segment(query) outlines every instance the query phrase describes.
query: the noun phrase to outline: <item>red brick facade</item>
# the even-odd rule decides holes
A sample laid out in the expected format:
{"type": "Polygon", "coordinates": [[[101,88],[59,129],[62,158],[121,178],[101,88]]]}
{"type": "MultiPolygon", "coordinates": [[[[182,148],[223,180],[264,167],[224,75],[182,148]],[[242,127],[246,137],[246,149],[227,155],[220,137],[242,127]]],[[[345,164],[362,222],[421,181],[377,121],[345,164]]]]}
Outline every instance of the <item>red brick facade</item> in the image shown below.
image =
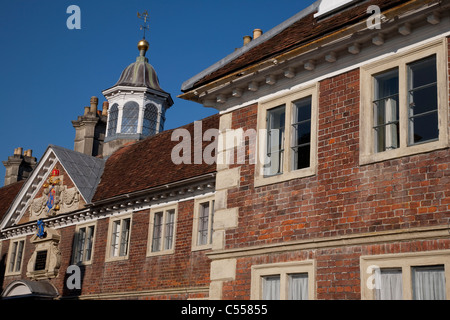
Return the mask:
{"type": "MultiPolygon", "coordinates": [[[[92,262],[82,267],[81,290],[69,290],[66,284],[69,275],[65,273],[71,264],[78,217],[74,216],[68,225],[56,228],[60,234],[61,265],[57,276],[49,280],[63,298],[107,299],[251,299],[255,285],[255,267],[275,265],[279,268],[283,263],[312,261],[315,276],[308,279],[314,288],[313,299],[363,299],[365,272],[362,260],[367,257],[440,252],[450,257],[449,215],[450,211],[450,150],[447,145],[436,149],[362,164],[360,158],[362,124],[361,109],[364,92],[361,83],[362,68],[353,65],[340,73],[317,78],[317,130],[310,133],[317,137],[316,168],[314,174],[255,186],[255,172],[258,167],[249,160],[255,155],[256,142],[250,139],[245,141],[246,148],[245,157],[231,164],[194,164],[176,165],[170,158],[170,152],[177,142],[170,139],[170,130],[120,149],[105,162],[105,170],[90,208],[85,208],[95,222],[95,238],[92,262]],[[156,206],[163,206],[168,204],[177,206],[176,230],[173,254],[148,255],[151,211],[156,206]],[[215,193],[214,229],[206,249],[192,248],[197,198],[215,193]],[[128,257],[119,260],[108,261],[110,219],[123,214],[132,214],[128,257]],[[194,185],[208,175],[209,190],[203,190],[206,184],[194,185]],[[147,200],[146,208],[138,207],[147,200]],[[156,153],[158,146],[162,156],[156,153]]],[[[267,89],[251,103],[245,103],[203,120],[203,133],[208,129],[257,130],[264,98],[278,92],[267,89]]],[[[3,289],[14,281],[27,278],[26,265],[35,250],[35,245],[30,243],[31,231],[23,227],[22,232],[27,234],[21,274],[3,277],[11,239],[2,239],[0,250],[0,280],[3,289]]],[[[447,37],[448,83],[438,85],[450,89],[450,37],[447,37]]],[[[389,9],[399,3],[379,0],[379,4],[389,9]]],[[[363,16],[365,8],[360,7],[354,19],[363,16]]],[[[214,72],[210,77],[232,71],[226,69],[214,72]]],[[[184,127],[192,134],[197,129],[191,124],[184,127]]],[[[311,13],[300,25],[315,19],[311,13]]],[[[288,89],[300,84],[290,82],[288,89]]],[[[3,188],[4,193],[11,193],[10,188],[3,188]]],[[[66,175],[63,182],[72,183],[66,175]]],[[[210,143],[203,140],[203,149],[210,143]]],[[[448,276],[450,261],[445,267],[448,276]]],[[[10,204],[12,195],[5,196],[10,204]]],[[[409,1],[412,9],[415,1],[409,1]]]]}
{"type": "MultiPolygon", "coordinates": [[[[97,220],[96,231],[92,264],[82,266],[81,290],[69,290],[65,284],[69,275],[64,274],[71,263],[75,226],[58,229],[61,233],[61,239],[59,248],[61,252],[61,264],[59,276],[50,280],[62,296],[84,296],[132,292],[141,294],[132,299],[176,299],[203,298],[207,296],[209,281],[209,269],[210,263],[204,251],[191,251],[193,212],[194,200],[190,200],[178,203],[178,215],[175,254],[149,257],[146,256],[148,237],[148,230],[150,215],[148,210],[134,213],[132,217],[132,223],[129,258],[125,260],[105,262],[105,256],[109,222],[108,218],[97,220]],[[178,293],[185,289],[200,288],[199,293],[178,293]],[[164,292],[168,293],[155,294],[154,292],[164,292]],[[177,291],[174,295],[171,291],[177,291]]],[[[29,242],[30,236],[28,236],[26,242],[23,262],[25,263],[20,276],[7,276],[3,283],[3,288],[13,281],[20,279],[26,279],[26,265],[36,247],[29,242]]],[[[1,256],[5,265],[9,241],[3,241],[1,256]]]]}
{"type": "MultiPolygon", "coordinates": [[[[228,190],[228,207],[239,207],[239,227],[226,232],[226,248],[230,249],[265,245],[292,241],[322,239],[395,230],[435,226],[447,226],[450,201],[450,153],[448,149],[400,158],[367,165],[359,165],[359,120],[360,94],[359,68],[319,82],[318,172],[315,176],[254,188],[254,165],[241,165],[241,178],[239,187],[228,190]]],[[[237,258],[236,280],[224,282],[223,299],[248,299],[251,283],[251,266],[255,265],[311,259],[316,259],[316,271],[317,299],[361,299],[360,256],[450,249],[450,238],[437,240],[418,240],[350,246],[258,255],[247,258],[237,258]]],[[[256,129],[257,104],[233,112],[233,128],[256,129]]]]}

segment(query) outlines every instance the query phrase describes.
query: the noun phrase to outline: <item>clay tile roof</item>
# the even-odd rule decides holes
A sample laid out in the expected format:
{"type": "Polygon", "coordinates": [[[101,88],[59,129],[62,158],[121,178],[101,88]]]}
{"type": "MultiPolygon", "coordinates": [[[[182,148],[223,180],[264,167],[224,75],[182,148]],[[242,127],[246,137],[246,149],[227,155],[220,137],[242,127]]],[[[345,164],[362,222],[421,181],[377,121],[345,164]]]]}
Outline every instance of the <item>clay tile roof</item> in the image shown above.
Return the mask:
{"type": "Polygon", "coordinates": [[[0,220],[2,220],[4,216],[10,207],[19,191],[20,191],[23,185],[26,180],[22,180],[22,181],[17,182],[0,188],[0,220]]]}
{"type": "MultiPolygon", "coordinates": [[[[192,154],[192,164],[174,164],[171,158],[172,149],[182,141],[171,141],[171,135],[174,130],[167,130],[138,142],[123,147],[115,152],[107,159],[103,173],[92,202],[96,202],[132,192],[144,190],[187,179],[215,172],[216,168],[216,163],[208,164],[204,162],[200,164],[194,164],[194,158],[193,154],[195,150],[193,146],[194,134],[194,122],[180,128],[188,130],[192,138],[191,150],[192,154]]],[[[203,133],[209,129],[219,129],[219,115],[217,114],[201,120],[203,133]]],[[[203,148],[210,144],[210,140],[203,143],[203,148]]]]}
{"type": "Polygon", "coordinates": [[[276,56],[306,44],[342,28],[364,20],[371,16],[367,12],[368,5],[376,5],[380,7],[381,11],[394,7],[402,3],[409,2],[404,0],[373,0],[369,1],[364,1],[360,4],[325,18],[314,18],[315,11],[311,12],[311,7],[305,9],[305,14],[299,14],[298,20],[293,22],[288,26],[283,26],[282,32],[269,32],[275,35],[246,51],[244,49],[242,54],[234,58],[226,58],[216,64],[217,68],[211,67],[211,71],[208,75],[203,72],[187,81],[190,84],[182,87],[182,91],[185,92],[199,87],[222,77],[250,66],[257,63],[276,56]]]}

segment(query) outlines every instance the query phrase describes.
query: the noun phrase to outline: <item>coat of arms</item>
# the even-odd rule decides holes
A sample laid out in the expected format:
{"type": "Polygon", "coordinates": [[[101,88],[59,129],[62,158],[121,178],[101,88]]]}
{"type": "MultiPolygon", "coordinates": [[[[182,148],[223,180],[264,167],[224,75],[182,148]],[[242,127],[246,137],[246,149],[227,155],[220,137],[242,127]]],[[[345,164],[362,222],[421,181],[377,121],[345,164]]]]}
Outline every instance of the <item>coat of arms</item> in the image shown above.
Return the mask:
{"type": "Polygon", "coordinates": [[[59,170],[55,168],[52,171],[50,175],[43,185],[42,196],[33,200],[30,207],[30,217],[34,218],[38,218],[54,216],[59,213],[64,213],[76,209],[79,201],[79,193],[75,187],[69,188],[63,184],[63,178],[60,174],[59,170]]]}
{"type": "Polygon", "coordinates": [[[62,189],[61,184],[59,177],[59,169],[53,169],[50,176],[46,182],[43,186],[44,187],[43,194],[47,197],[46,206],[46,210],[47,216],[52,216],[56,215],[57,211],[60,210],[60,197],[62,189]]]}

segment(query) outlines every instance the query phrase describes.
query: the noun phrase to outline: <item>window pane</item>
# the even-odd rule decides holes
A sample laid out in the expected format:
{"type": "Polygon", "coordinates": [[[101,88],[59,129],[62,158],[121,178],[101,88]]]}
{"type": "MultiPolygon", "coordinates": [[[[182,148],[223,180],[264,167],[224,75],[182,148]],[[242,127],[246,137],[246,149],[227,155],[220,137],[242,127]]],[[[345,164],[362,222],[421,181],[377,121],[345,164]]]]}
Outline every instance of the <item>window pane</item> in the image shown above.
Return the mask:
{"type": "Polygon", "coordinates": [[[294,159],[293,168],[294,170],[304,168],[306,168],[310,166],[310,145],[305,145],[307,146],[304,146],[293,149],[293,155],[294,159]]]}
{"type": "Polygon", "coordinates": [[[398,69],[393,69],[375,76],[375,92],[374,96],[375,100],[383,99],[394,95],[398,95],[399,90],[399,86],[398,69]]]}
{"type": "Polygon", "coordinates": [[[408,90],[409,94],[408,98],[409,106],[409,144],[419,143],[437,139],[439,138],[438,121],[437,82],[436,61],[436,56],[432,56],[415,62],[408,65],[408,90]]]}
{"type": "Polygon", "coordinates": [[[308,300],[308,275],[306,272],[305,274],[301,274],[289,275],[289,279],[288,298],[290,300],[308,300]]]}
{"type": "Polygon", "coordinates": [[[86,228],[81,228],[78,230],[77,239],[76,254],[75,258],[75,262],[77,263],[83,261],[83,253],[85,245],[85,238],[86,228]]]}
{"type": "Polygon", "coordinates": [[[438,116],[437,112],[433,112],[422,116],[415,117],[410,119],[410,124],[413,131],[413,138],[412,136],[413,143],[418,143],[427,141],[437,139],[439,134],[438,125],[438,116]]]}
{"type": "Polygon", "coordinates": [[[135,102],[128,102],[124,105],[122,117],[122,122],[121,133],[137,133],[138,120],[139,114],[139,105],[135,102]]]}
{"type": "Polygon", "coordinates": [[[116,134],[117,125],[118,117],[118,112],[119,112],[117,104],[113,104],[113,105],[110,110],[108,118],[108,128],[107,137],[112,136],[116,134]]]}
{"type": "Polygon", "coordinates": [[[20,271],[21,267],[22,258],[24,245],[24,241],[23,240],[19,242],[17,252],[16,269],[15,271],[20,271]]]}
{"type": "Polygon", "coordinates": [[[120,251],[119,255],[122,256],[123,256],[127,255],[128,251],[128,245],[130,226],[130,219],[123,219],[125,220],[122,220],[121,236],[120,251]]]}
{"type": "Polygon", "coordinates": [[[152,135],[156,133],[157,120],[158,116],[158,111],[157,107],[153,104],[147,104],[144,113],[144,118],[143,125],[142,134],[148,136],[148,135],[152,135]]]}
{"type": "Polygon", "coordinates": [[[413,299],[418,300],[446,300],[446,289],[444,267],[442,264],[441,266],[413,267],[412,269],[413,295],[413,299]]]}
{"type": "Polygon", "coordinates": [[[160,247],[162,234],[162,224],[163,212],[158,212],[154,214],[154,218],[152,246],[152,252],[155,252],[160,251],[160,247]]]}
{"type": "Polygon", "coordinates": [[[160,117],[160,121],[159,132],[165,131],[164,130],[165,118],[162,113],[160,117]]]}
{"type": "Polygon", "coordinates": [[[429,57],[428,57],[412,63],[408,65],[410,72],[410,83],[411,89],[417,88],[428,84],[436,82],[437,77],[436,60],[436,56],[434,55],[429,57]]]}
{"type": "Polygon", "coordinates": [[[293,147],[294,146],[296,146],[310,143],[311,135],[311,124],[309,119],[308,121],[293,125],[294,129],[293,137],[294,141],[293,147]]]}
{"type": "Polygon", "coordinates": [[[18,242],[13,242],[11,251],[10,262],[9,271],[12,272],[14,271],[14,269],[17,253],[18,242]]]}
{"type": "Polygon", "coordinates": [[[85,257],[84,261],[90,261],[91,259],[93,243],[94,230],[94,226],[89,226],[88,229],[86,241],[85,257]]]}
{"type": "Polygon", "coordinates": [[[422,114],[426,112],[437,110],[438,103],[437,98],[437,84],[435,83],[429,86],[420,88],[421,89],[416,89],[410,92],[410,100],[411,116],[422,114]]]}
{"type": "Polygon", "coordinates": [[[292,134],[292,170],[306,168],[310,166],[310,153],[311,131],[311,97],[308,97],[295,102],[293,112],[294,118],[292,126],[293,133],[292,134]]]}
{"type": "Polygon", "coordinates": [[[375,271],[375,284],[376,282],[375,298],[378,300],[403,300],[403,293],[402,274],[401,269],[379,269],[375,271]]]}
{"type": "Polygon", "coordinates": [[[215,202],[213,199],[211,209],[211,214],[210,231],[209,229],[210,234],[209,238],[210,244],[212,243],[213,230],[214,216],[214,208],[215,202]]]}
{"type": "Polygon", "coordinates": [[[267,157],[268,162],[265,166],[265,175],[268,176],[277,174],[282,173],[283,165],[284,143],[285,119],[285,106],[283,105],[276,108],[269,110],[267,114],[267,157]]]}
{"type": "Polygon", "coordinates": [[[207,245],[208,233],[209,211],[209,202],[205,202],[200,204],[199,212],[198,227],[198,237],[197,244],[200,245],[207,245]]]}
{"type": "Polygon", "coordinates": [[[293,123],[298,123],[303,121],[307,121],[311,119],[311,97],[307,97],[295,102],[294,105],[295,106],[294,111],[294,119],[293,123]]]}
{"type": "Polygon", "coordinates": [[[113,257],[118,255],[119,244],[120,232],[120,221],[114,221],[113,224],[112,236],[111,243],[111,254],[109,255],[113,256],[113,257]]]}
{"type": "Polygon", "coordinates": [[[374,140],[375,152],[379,152],[399,148],[399,118],[398,87],[399,83],[398,76],[398,70],[394,69],[378,75],[374,77],[374,96],[375,100],[373,101],[374,117],[374,140]]]}
{"type": "Polygon", "coordinates": [[[166,212],[166,217],[165,236],[165,242],[164,249],[167,250],[172,248],[173,240],[174,226],[175,210],[170,210],[166,212]]]}
{"type": "Polygon", "coordinates": [[[268,276],[262,278],[262,299],[265,300],[280,300],[280,276],[268,276]]]}

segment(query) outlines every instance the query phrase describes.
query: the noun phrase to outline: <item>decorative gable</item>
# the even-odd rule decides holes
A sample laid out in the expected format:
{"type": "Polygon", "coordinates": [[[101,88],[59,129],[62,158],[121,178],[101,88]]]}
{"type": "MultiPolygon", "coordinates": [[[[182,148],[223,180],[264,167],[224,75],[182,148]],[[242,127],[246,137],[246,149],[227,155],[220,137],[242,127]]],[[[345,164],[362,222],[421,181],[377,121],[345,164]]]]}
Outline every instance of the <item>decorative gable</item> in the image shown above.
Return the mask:
{"type": "Polygon", "coordinates": [[[35,198],[31,200],[27,210],[19,223],[20,224],[26,222],[54,216],[60,214],[69,212],[83,208],[86,203],[80,196],[80,193],[60,163],[57,163],[41,187],[35,198]]]}
{"type": "Polygon", "coordinates": [[[103,171],[104,164],[104,160],[83,154],[72,150],[50,145],[47,149],[44,155],[31,175],[23,185],[20,191],[1,222],[0,229],[4,229],[9,227],[26,223],[78,210],[90,203],[103,171]]]}

